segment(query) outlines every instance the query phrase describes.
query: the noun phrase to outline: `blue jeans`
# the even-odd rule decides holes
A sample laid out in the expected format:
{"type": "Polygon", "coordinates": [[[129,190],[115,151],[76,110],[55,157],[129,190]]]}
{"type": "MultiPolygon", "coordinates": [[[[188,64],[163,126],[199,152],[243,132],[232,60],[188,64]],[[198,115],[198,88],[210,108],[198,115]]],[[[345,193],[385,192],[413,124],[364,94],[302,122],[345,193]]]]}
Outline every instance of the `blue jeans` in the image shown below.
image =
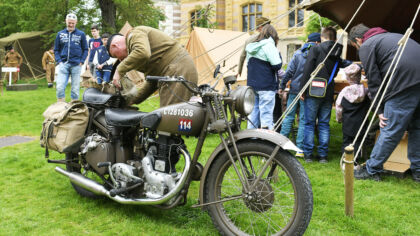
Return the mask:
{"type": "Polygon", "coordinates": [[[81,66],[79,65],[73,65],[73,66],[68,63],[60,63],[58,70],[58,73],[56,85],[56,95],[58,99],[65,98],[65,89],[68,83],[69,76],[71,75],[71,99],[75,100],[79,99],[80,82],[80,78],[81,66]]]}
{"type": "Polygon", "coordinates": [[[319,143],[318,150],[318,155],[322,157],[327,157],[328,153],[328,148],[330,136],[330,128],[329,124],[331,116],[332,102],[323,98],[315,98],[307,96],[306,97],[304,102],[305,112],[304,143],[303,148],[305,155],[312,155],[314,147],[314,134],[317,118],[318,120],[318,127],[319,135],[318,139],[319,143]]]}
{"type": "Polygon", "coordinates": [[[110,81],[110,77],[111,73],[110,71],[107,71],[99,70],[97,68],[96,72],[97,78],[96,76],[97,80],[97,83],[100,84],[101,84],[103,80],[104,81],[107,83],[111,82],[110,81]]]}
{"type": "Polygon", "coordinates": [[[258,127],[272,129],[274,125],[273,122],[273,113],[275,102],[275,97],[276,91],[254,91],[256,92],[254,109],[248,117],[251,122],[248,122],[248,129],[260,128],[258,127]]]}
{"type": "MultiPolygon", "coordinates": [[[[299,104],[300,109],[299,116],[299,120],[298,131],[296,139],[296,143],[297,147],[303,150],[304,128],[304,103],[302,100],[298,100],[300,101],[291,109],[289,113],[285,118],[282,124],[280,133],[285,136],[288,137],[291,131],[295,118],[296,110],[299,104]]],[[[287,103],[287,107],[291,106],[290,105],[296,97],[298,95],[294,94],[290,94],[289,92],[289,95],[287,103]]]]}
{"type": "Polygon", "coordinates": [[[383,165],[387,160],[399,143],[404,134],[405,131],[408,130],[408,157],[411,163],[411,169],[413,173],[415,172],[420,173],[420,91],[420,86],[416,86],[393,97],[385,102],[384,111],[384,117],[388,118],[385,127],[380,129],[380,134],[372,151],[370,158],[366,164],[368,173],[373,174],[378,173],[383,171],[383,165]]]}

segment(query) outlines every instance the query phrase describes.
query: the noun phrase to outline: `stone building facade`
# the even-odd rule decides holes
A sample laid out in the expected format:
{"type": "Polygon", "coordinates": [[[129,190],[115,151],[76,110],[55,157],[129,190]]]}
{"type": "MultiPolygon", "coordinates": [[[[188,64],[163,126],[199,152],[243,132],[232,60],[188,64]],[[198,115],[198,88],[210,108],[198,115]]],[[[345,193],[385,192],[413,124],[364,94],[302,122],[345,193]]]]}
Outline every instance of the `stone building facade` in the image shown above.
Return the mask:
{"type": "Polygon", "coordinates": [[[176,1],[172,0],[159,0],[161,1],[156,0],[155,2],[154,0],[154,6],[160,8],[164,14],[166,18],[165,21],[160,21],[159,24],[159,29],[166,33],[167,34],[172,36],[176,34],[180,29],[181,25],[181,8],[180,4],[176,1]]]}

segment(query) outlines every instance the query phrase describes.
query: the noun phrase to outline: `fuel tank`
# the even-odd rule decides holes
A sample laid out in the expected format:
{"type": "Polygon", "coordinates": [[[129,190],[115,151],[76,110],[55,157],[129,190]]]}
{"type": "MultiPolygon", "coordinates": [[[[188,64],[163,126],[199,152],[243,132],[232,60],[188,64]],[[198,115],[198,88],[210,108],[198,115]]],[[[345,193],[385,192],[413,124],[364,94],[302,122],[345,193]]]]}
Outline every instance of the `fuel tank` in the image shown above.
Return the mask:
{"type": "Polygon", "coordinates": [[[198,136],[202,130],[205,119],[206,111],[205,106],[197,102],[188,102],[190,103],[183,102],[185,103],[180,103],[162,107],[154,111],[160,113],[162,118],[157,130],[167,132],[172,134],[176,134],[190,136],[198,136]]]}

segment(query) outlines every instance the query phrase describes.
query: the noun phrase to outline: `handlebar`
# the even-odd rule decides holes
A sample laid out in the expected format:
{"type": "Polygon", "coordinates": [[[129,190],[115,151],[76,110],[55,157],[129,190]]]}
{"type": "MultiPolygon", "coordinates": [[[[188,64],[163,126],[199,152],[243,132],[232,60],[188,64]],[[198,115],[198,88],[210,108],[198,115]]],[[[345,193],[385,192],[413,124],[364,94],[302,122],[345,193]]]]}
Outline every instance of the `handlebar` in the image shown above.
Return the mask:
{"type": "Polygon", "coordinates": [[[146,81],[166,81],[171,78],[168,76],[146,76],[146,81]]]}
{"type": "Polygon", "coordinates": [[[163,76],[146,76],[146,81],[157,82],[180,82],[190,91],[194,94],[200,94],[200,91],[197,89],[192,87],[188,84],[189,82],[185,80],[182,76],[177,77],[163,76]]]}

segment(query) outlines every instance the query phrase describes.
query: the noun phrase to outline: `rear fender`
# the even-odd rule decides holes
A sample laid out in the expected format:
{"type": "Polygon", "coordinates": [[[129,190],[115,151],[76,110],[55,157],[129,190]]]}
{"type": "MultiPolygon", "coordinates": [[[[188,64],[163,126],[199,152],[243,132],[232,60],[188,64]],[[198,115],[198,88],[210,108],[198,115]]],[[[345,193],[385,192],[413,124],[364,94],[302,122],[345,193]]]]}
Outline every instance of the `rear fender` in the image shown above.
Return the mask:
{"type": "MultiPolygon", "coordinates": [[[[250,140],[264,140],[282,148],[283,150],[298,151],[302,151],[292,142],[286,137],[276,132],[270,130],[262,129],[251,129],[247,130],[242,130],[234,134],[235,143],[249,139],[250,140]]],[[[210,156],[204,168],[201,178],[200,183],[199,198],[200,204],[204,203],[204,187],[208,171],[212,163],[216,158],[219,155],[224,151],[224,147],[222,143],[220,143],[213,152],[210,156]]],[[[229,142],[229,146],[231,146],[231,142],[229,142]]]]}

